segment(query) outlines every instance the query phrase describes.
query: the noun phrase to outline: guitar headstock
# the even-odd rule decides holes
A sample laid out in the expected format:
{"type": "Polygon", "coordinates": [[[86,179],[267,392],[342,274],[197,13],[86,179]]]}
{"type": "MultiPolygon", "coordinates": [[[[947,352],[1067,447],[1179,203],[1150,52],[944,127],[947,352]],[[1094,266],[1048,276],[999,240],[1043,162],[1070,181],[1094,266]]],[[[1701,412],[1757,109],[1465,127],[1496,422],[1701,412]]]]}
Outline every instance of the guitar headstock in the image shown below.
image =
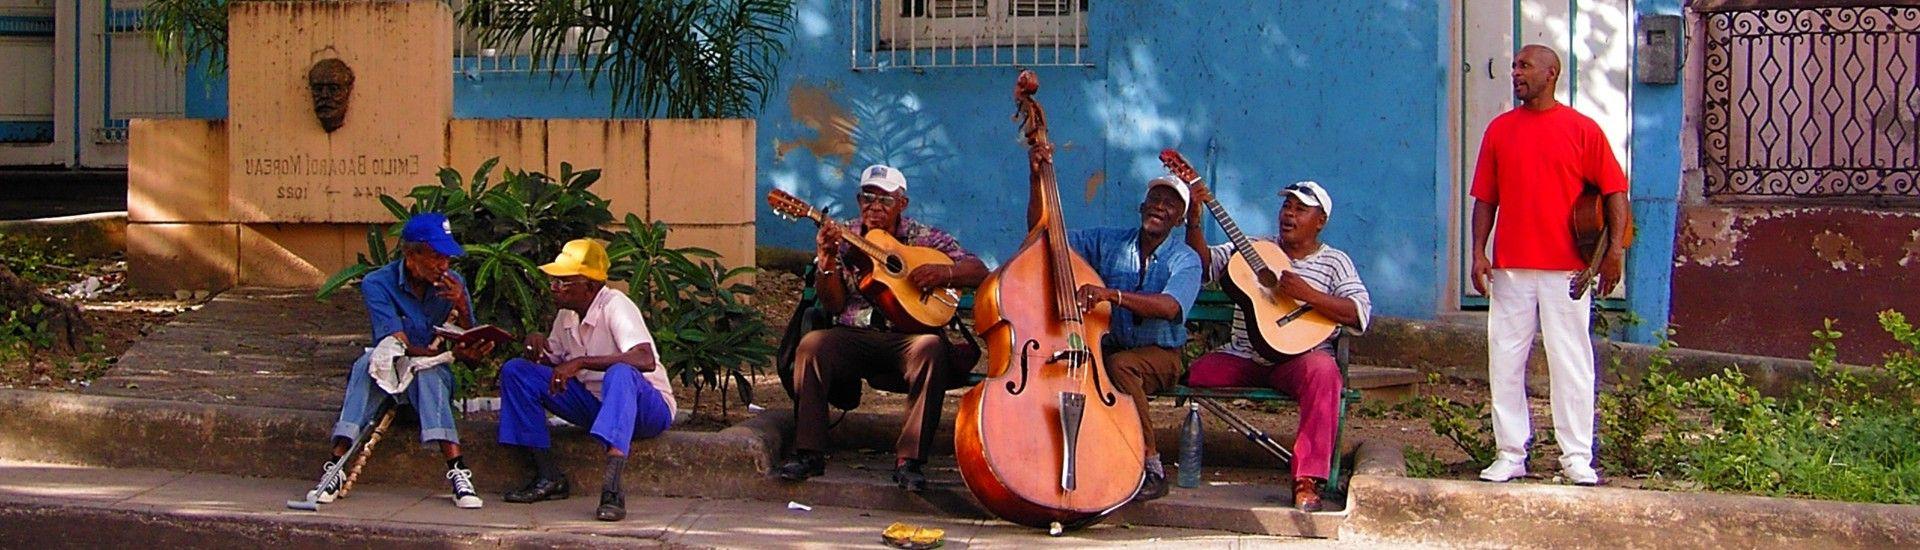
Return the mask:
{"type": "Polygon", "coordinates": [[[1173,149],[1163,149],[1159,156],[1160,160],[1165,168],[1173,175],[1190,184],[1199,180],[1199,175],[1180,153],[1173,149]]]}
{"type": "Polygon", "coordinates": [[[766,200],[775,213],[792,219],[807,218],[814,218],[819,215],[816,209],[801,199],[779,189],[774,189],[768,192],[766,200]]]}

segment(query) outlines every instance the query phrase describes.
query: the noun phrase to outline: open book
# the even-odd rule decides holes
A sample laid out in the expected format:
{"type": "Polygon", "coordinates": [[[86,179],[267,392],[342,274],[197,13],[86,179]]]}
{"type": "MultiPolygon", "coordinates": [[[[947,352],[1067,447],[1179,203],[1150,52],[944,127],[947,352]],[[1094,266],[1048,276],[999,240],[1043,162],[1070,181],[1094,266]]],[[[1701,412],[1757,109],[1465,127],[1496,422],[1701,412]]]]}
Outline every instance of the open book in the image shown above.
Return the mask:
{"type": "Polygon", "coordinates": [[[467,329],[463,329],[451,324],[445,324],[434,328],[437,334],[449,340],[465,344],[471,344],[486,341],[492,341],[498,343],[511,343],[517,341],[515,337],[504,330],[490,324],[483,324],[467,329]]]}

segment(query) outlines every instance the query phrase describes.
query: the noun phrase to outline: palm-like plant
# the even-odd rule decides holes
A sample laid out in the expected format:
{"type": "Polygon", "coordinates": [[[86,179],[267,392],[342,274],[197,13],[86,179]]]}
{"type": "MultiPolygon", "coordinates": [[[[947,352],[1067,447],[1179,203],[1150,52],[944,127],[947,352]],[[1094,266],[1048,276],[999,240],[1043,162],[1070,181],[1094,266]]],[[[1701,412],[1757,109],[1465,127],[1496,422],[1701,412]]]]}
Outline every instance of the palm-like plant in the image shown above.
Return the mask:
{"type": "MultiPolygon", "coordinates": [[[[589,89],[604,84],[610,92],[612,112],[635,116],[662,116],[672,118],[731,118],[751,116],[764,103],[775,85],[793,15],[792,0],[473,0],[460,9],[457,21],[478,31],[482,43],[510,51],[528,50],[535,70],[544,65],[555,76],[563,58],[576,57],[589,89]]],[[[173,58],[206,60],[209,73],[225,72],[229,4],[242,0],[148,0],[139,22],[162,53],[173,58]]]]}
{"type": "Polygon", "coordinates": [[[578,57],[589,89],[604,82],[610,90],[615,112],[675,118],[717,118],[749,116],[764,103],[774,86],[785,45],[783,41],[792,19],[792,0],[473,0],[457,14],[462,23],[479,31],[481,43],[511,51],[527,47],[534,59],[533,67],[545,66],[555,75],[561,57],[578,57]]]}

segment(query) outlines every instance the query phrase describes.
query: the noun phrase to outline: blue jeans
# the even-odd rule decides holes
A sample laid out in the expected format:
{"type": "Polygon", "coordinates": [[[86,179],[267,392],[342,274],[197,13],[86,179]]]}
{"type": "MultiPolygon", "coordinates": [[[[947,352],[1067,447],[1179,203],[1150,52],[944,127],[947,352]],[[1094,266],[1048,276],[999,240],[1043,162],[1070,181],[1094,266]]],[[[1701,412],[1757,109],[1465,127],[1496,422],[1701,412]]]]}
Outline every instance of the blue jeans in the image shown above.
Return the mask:
{"type": "MultiPolygon", "coordinates": [[[[420,436],[423,443],[442,441],[458,444],[459,440],[451,407],[453,376],[445,365],[416,372],[414,380],[405,391],[402,402],[410,402],[418,414],[421,427],[420,436]]],[[[363,354],[352,366],[339,419],[334,428],[332,436],[351,440],[359,436],[363,426],[378,419],[372,417],[380,403],[388,394],[378,386],[369,372],[370,352],[363,354]]]]}
{"type": "Polygon", "coordinates": [[[500,443],[542,449],[552,446],[545,411],[549,411],[572,424],[585,427],[604,444],[626,455],[633,440],[656,437],[671,425],[672,413],[659,393],[634,367],[623,363],[609,366],[602,381],[603,398],[597,398],[577,379],[567,379],[565,390],[557,394],[550,392],[552,368],[522,359],[512,359],[502,366],[500,378],[502,403],[498,439],[500,443]]]}

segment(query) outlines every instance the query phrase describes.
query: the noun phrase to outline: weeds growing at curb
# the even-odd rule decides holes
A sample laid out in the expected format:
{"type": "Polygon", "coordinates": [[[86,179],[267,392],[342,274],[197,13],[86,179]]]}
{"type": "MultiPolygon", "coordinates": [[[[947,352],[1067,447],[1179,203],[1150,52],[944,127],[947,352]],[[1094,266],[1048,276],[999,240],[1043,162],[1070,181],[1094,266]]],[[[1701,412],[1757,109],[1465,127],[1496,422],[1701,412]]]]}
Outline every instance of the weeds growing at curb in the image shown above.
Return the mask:
{"type": "Polygon", "coordinates": [[[1600,455],[1616,473],[1671,479],[1659,486],[1836,500],[1905,504],[1920,504],[1920,395],[1920,334],[1899,312],[1886,311],[1879,314],[1880,325],[1905,348],[1887,355],[1882,363],[1862,370],[1838,364],[1837,347],[1842,334],[1830,322],[1812,333],[1819,342],[1809,356],[1814,364],[1814,380],[1783,397],[1764,396],[1740,371],[1732,369],[1696,380],[1681,380],[1671,373],[1666,355],[1672,344],[1662,342],[1643,378],[1624,382],[1600,396],[1601,430],[1606,439],[1600,455]]]}

